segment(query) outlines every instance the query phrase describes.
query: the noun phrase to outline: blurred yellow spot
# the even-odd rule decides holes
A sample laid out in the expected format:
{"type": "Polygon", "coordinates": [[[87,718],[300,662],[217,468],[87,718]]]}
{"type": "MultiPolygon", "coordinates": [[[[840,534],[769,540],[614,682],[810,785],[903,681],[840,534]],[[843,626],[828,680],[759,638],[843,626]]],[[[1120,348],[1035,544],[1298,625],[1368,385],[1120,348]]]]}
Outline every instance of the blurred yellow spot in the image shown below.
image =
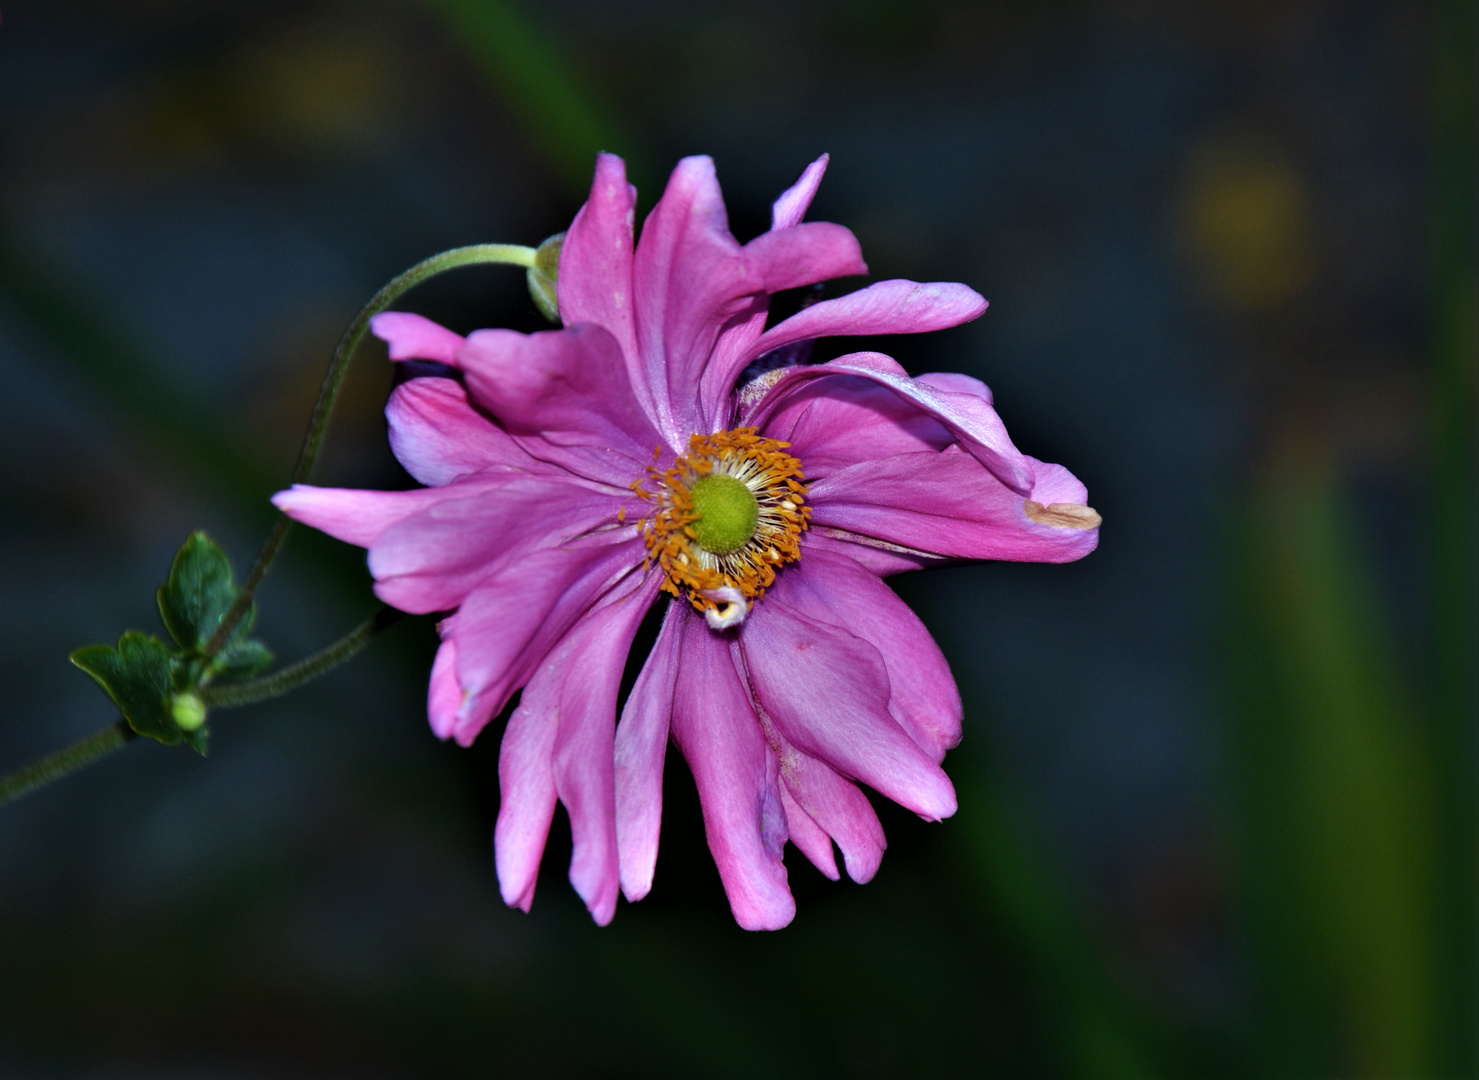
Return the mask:
{"type": "Polygon", "coordinates": [[[263,43],[242,53],[235,71],[236,104],[244,121],[261,133],[288,142],[307,144],[356,144],[372,141],[385,120],[389,95],[387,72],[392,66],[387,43],[369,35],[344,37],[309,31],[263,43]]]}
{"type": "Polygon", "coordinates": [[[1196,151],[1187,174],[1182,229],[1184,245],[1198,265],[1207,288],[1217,302],[1237,309],[1264,310],[1275,308],[1298,294],[1308,283],[1314,270],[1307,198],[1302,180],[1292,168],[1251,147],[1217,143],[1196,151]]]}
{"type": "Polygon", "coordinates": [[[132,115],[136,147],[151,163],[175,166],[237,150],[255,154],[265,147],[292,152],[332,153],[376,143],[403,118],[404,110],[398,91],[396,44],[374,28],[348,33],[334,27],[309,24],[243,43],[227,56],[163,70],[151,83],[131,96],[121,93],[113,103],[114,111],[132,115]]]}

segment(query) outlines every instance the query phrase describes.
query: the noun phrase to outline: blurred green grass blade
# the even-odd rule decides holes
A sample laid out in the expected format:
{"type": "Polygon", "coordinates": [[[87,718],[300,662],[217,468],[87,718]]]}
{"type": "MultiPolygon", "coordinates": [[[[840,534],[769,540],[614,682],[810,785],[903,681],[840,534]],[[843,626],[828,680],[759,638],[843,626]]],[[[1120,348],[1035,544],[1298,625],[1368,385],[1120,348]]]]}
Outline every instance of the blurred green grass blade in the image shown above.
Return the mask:
{"type": "Polygon", "coordinates": [[[162,450],[184,470],[256,507],[264,519],[271,511],[264,498],[275,489],[273,471],[238,447],[229,428],[224,428],[208,410],[177,389],[115,326],[95,301],[81,292],[8,229],[0,223],[0,301],[22,318],[68,365],[50,373],[82,400],[102,404],[125,421],[127,438],[162,450]]]}
{"type": "Polygon", "coordinates": [[[1344,1075],[1421,1077],[1434,1075],[1435,1017],[1433,895],[1434,825],[1430,750],[1412,701],[1398,679],[1373,587],[1340,504],[1334,472],[1317,454],[1293,453],[1256,492],[1244,521],[1234,595],[1232,758],[1237,793],[1246,912],[1259,963],[1263,1014],[1261,1071],[1270,1076],[1344,1075]]]}
{"type": "Polygon", "coordinates": [[[949,825],[958,863],[978,894],[984,896],[1003,933],[1019,944],[1038,976],[1037,993],[1051,1044],[1057,1049],[1063,1074],[1097,1080],[1148,1080],[1168,1074],[1160,1065],[1152,1034],[1108,969],[1105,947],[1086,925],[1046,857],[1028,839],[1029,832],[1017,807],[1010,803],[981,764],[952,758],[952,771],[962,810],[949,825]]]}
{"type": "Polygon", "coordinates": [[[1434,9],[1432,60],[1433,121],[1431,379],[1434,472],[1432,485],[1434,541],[1433,580],[1435,702],[1442,837],[1439,929],[1442,936],[1443,1072],[1453,1076],[1479,1076],[1479,837],[1475,832],[1479,807],[1479,541],[1479,442],[1476,438],[1475,402],[1479,394],[1479,193],[1479,6],[1469,0],[1439,0],[1434,9]]]}
{"type": "Polygon", "coordinates": [[[534,20],[505,0],[428,0],[434,10],[442,14],[456,42],[472,57],[573,196],[583,196],[589,188],[595,154],[603,150],[621,154],[628,159],[629,176],[645,178],[643,155],[585,85],[576,68],[546,38],[534,20]]]}

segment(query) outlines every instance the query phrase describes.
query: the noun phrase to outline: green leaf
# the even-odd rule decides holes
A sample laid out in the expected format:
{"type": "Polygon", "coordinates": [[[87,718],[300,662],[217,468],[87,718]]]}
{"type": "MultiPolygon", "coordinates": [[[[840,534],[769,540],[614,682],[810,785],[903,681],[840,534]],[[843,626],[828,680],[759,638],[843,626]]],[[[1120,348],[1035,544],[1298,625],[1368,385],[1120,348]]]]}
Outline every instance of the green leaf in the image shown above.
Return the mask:
{"type": "Polygon", "coordinates": [[[200,755],[204,757],[208,755],[209,728],[205,727],[200,728],[183,734],[183,741],[200,755]]]}
{"type": "Polygon", "coordinates": [[[242,680],[254,676],[269,666],[273,659],[273,654],[262,642],[254,640],[245,640],[229,645],[218,654],[210,667],[214,675],[224,681],[242,680]]]}
{"type": "Polygon", "coordinates": [[[160,639],[135,631],[130,631],[121,636],[117,649],[103,645],[86,646],[73,651],[69,656],[72,662],[95,679],[113,701],[134,731],[168,745],[178,744],[184,736],[171,716],[171,699],[174,692],[175,656],[160,639]]]}
{"type": "MultiPolygon", "coordinates": [[[[160,613],[166,627],[182,649],[191,652],[199,652],[208,642],[236,597],[237,591],[229,561],[223,551],[203,532],[195,531],[174,556],[168,582],[159,588],[157,596],[160,613]]],[[[237,640],[249,633],[255,610],[249,610],[233,632],[232,640],[237,640]]]]}

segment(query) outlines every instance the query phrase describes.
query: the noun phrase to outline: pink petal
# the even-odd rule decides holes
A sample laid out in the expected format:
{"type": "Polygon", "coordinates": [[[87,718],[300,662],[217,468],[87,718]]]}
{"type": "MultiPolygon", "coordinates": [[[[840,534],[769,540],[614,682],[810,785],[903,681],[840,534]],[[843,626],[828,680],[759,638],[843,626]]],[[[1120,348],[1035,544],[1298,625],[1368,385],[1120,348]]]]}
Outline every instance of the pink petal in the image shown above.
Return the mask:
{"type": "Polygon", "coordinates": [[[934,372],[919,375],[914,381],[939,390],[956,393],[965,393],[981,398],[988,405],[993,405],[993,395],[989,387],[980,380],[965,374],[950,372],[934,372]]]}
{"type": "Polygon", "coordinates": [[[415,378],[395,387],[386,408],[391,448],[398,461],[417,481],[430,486],[441,486],[487,468],[503,466],[539,471],[543,466],[531,457],[505,432],[469,404],[465,388],[456,380],[444,378],[415,378]]]}
{"type": "Polygon", "coordinates": [[[942,450],[954,441],[954,436],[936,419],[886,386],[865,377],[841,376],[797,382],[785,395],[775,397],[765,417],[764,435],[791,443],[792,451],[802,462],[807,481],[812,481],[858,462],[905,453],[942,450]]]}
{"type": "Polygon", "coordinates": [[[824,153],[804,169],[799,179],[774,202],[772,212],[772,230],[791,228],[801,222],[815,195],[829,162],[829,155],[824,153]]]}
{"type": "Polygon", "coordinates": [[[673,699],[686,628],[695,625],[682,603],[670,603],[658,636],[625,705],[615,738],[616,825],[620,857],[622,892],[633,903],[645,897],[651,889],[659,843],[662,802],[662,778],[673,707],[673,699]]]}
{"type": "Polygon", "coordinates": [[[1007,487],[966,453],[949,452],[905,454],[850,466],[810,485],[808,496],[815,528],[837,530],[944,557],[1063,563],[1084,557],[1098,545],[1098,525],[1050,523],[1029,516],[1032,505],[1069,491],[1082,499],[1082,486],[1065,481],[1066,471],[1023,457],[1034,476],[1044,476],[1044,491],[1037,488],[1035,478],[1025,496],[1007,487]]]}
{"type": "Polygon", "coordinates": [[[738,638],[755,698],[785,739],[797,749],[864,783],[923,817],[935,820],[952,815],[956,807],[953,786],[933,758],[921,750],[888,712],[890,688],[885,662],[875,647],[843,629],[814,620],[771,593],[755,607],[738,638]]]}
{"type": "Polygon", "coordinates": [[[782,753],[783,791],[819,828],[836,841],[844,856],[844,862],[850,878],[861,885],[871,880],[879,868],[886,844],[883,828],[866,796],[856,785],[840,776],[822,761],[794,749],[782,753]]]}
{"type": "MultiPolygon", "coordinates": [[[[618,861],[615,822],[613,754],[616,696],[632,637],[656,591],[656,580],[607,602],[585,615],[546,657],[530,681],[509,726],[540,725],[555,733],[552,742],[537,744],[547,755],[555,792],[569,813],[573,842],[569,879],[599,925],[608,924],[614,913],[618,888],[618,861]]],[[[534,843],[521,832],[513,842],[515,852],[504,894],[526,904],[532,893],[538,858],[534,843]]],[[[533,788],[536,812],[521,811],[509,795],[500,807],[500,824],[505,807],[513,820],[543,821],[547,834],[546,797],[542,779],[533,788]]]]}
{"type": "Polygon", "coordinates": [[[683,662],[679,670],[672,717],[672,733],[693,774],[699,792],[707,838],[737,922],[746,929],[778,929],[788,924],[796,913],[781,855],[787,836],[775,757],[763,738],[746,689],[734,667],[725,638],[694,622],[685,634],[683,662]]]}
{"type": "Polygon", "coordinates": [[[644,224],[636,249],[633,273],[638,349],[644,373],[640,383],[649,389],[648,407],[674,450],[685,451],[690,434],[704,429],[697,390],[723,325],[744,312],[747,319],[754,318],[755,297],[763,291],[763,282],[728,229],[727,217],[711,159],[693,156],[682,160],[672,174],[664,194],[644,224]]]}
{"type": "Polygon", "coordinates": [[[370,322],[371,332],[389,344],[390,360],[425,359],[453,365],[456,351],[463,343],[462,337],[422,316],[406,312],[384,312],[373,317],[370,322]]]}
{"type": "Polygon", "coordinates": [[[639,395],[646,401],[645,371],[635,364],[637,352],[632,290],[635,190],[626,180],[624,164],[618,156],[599,153],[590,195],[567,232],[560,253],[557,294],[561,320],[567,326],[590,322],[602,327],[616,339],[624,356],[633,364],[631,374],[639,395]]]}
{"type": "Polygon", "coordinates": [[[745,305],[719,329],[702,370],[697,390],[696,431],[720,431],[732,425],[734,383],[748,361],[740,359],[749,354],[751,345],[762,333],[768,316],[769,296],[762,292],[749,297],[745,305]]]}
{"type": "Polygon", "coordinates": [[[1033,482],[1033,472],[1025,457],[1014,445],[988,398],[975,392],[944,390],[925,381],[911,379],[894,360],[880,353],[854,353],[820,365],[792,369],[784,373],[744,421],[766,430],[770,413],[783,405],[801,386],[812,381],[828,381],[844,374],[867,379],[885,387],[944,426],[964,448],[1008,485],[1025,495],[1033,482]]]}
{"type": "Polygon", "coordinates": [[[765,291],[772,293],[842,277],[867,274],[867,265],[863,260],[860,247],[853,233],[844,226],[817,221],[761,234],[745,246],[744,251],[763,280],[765,291]]]}
{"type": "Polygon", "coordinates": [[[553,748],[558,729],[538,713],[518,710],[509,722],[500,748],[499,767],[500,808],[494,831],[495,865],[503,899],[510,906],[530,911],[540,864],[557,799],[552,764],[553,748]]]}
{"type": "Polygon", "coordinates": [[[477,474],[468,480],[422,491],[441,493],[441,498],[419,512],[402,518],[376,534],[368,559],[377,594],[385,603],[415,613],[450,610],[460,604],[471,589],[532,549],[567,543],[603,527],[614,527],[621,499],[574,483],[533,476],[477,474]]]}
{"type": "Polygon", "coordinates": [[[783,783],[780,789],[781,800],[785,813],[790,840],[824,876],[836,882],[840,878],[831,839],[795,800],[787,785],[783,783]]]}
{"type": "Polygon", "coordinates": [[[987,302],[971,288],[959,283],[921,283],[897,279],[880,282],[838,298],[820,302],[802,310],[767,331],[751,346],[750,359],[796,341],[829,336],[919,333],[952,327],[979,317],[986,310],[987,302]]]}
{"type": "MultiPolygon", "coordinates": [[[[606,455],[623,455],[616,467],[623,487],[638,476],[660,441],[633,393],[616,338],[597,325],[581,325],[568,330],[546,331],[528,335],[501,329],[476,331],[457,354],[458,365],[465,373],[470,398],[489,411],[512,433],[536,436],[554,447],[591,447],[606,455]]],[[[524,444],[534,455],[549,458],[530,443],[524,444]]]]}
{"type": "Polygon", "coordinates": [[[914,551],[873,538],[841,530],[815,526],[808,531],[806,544],[817,547],[826,546],[853,559],[870,572],[880,577],[886,577],[901,573],[941,566],[950,562],[944,556],[914,551]]]}
{"type": "MultiPolygon", "coordinates": [[[[855,236],[844,227],[828,223],[809,223],[762,234],[744,247],[744,254],[762,283],[765,294],[845,276],[868,272],[855,236]]],[[[754,354],[753,345],[763,330],[768,311],[768,296],[762,295],[724,326],[715,340],[700,381],[700,422],[704,430],[717,429],[728,423],[735,380],[754,354]]]]}
{"type": "MultiPolygon", "coordinates": [[[[918,283],[902,279],[877,283],[842,297],[810,305],[757,337],[745,339],[743,348],[731,349],[715,359],[706,377],[706,385],[731,386],[748,363],[768,352],[799,342],[826,336],[916,333],[947,328],[977,317],[986,309],[986,301],[966,286],[954,283],[918,283]]],[[[752,417],[776,395],[773,388],[762,400],[752,417]]],[[[893,366],[906,385],[909,381],[901,368],[893,366]]],[[[776,388],[794,381],[782,378],[776,388]]],[[[765,235],[781,237],[791,230],[765,235]]],[[[741,419],[746,425],[754,422],[750,416],[741,419]]],[[[853,358],[880,354],[853,354],[853,358]]],[[[800,366],[795,373],[812,369],[800,366]]]]}
{"type": "Polygon", "coordinates": [[[1043,463],[1029,458],[1034,468],[1033,500],[1045,506],[1056,504],[1072,504],[1085,505],[1087,501],[1087,490],[1085,485],[1061,465],[1043,463]]]}
{"type": "Polygon", "coordinates": [[[883,659],[889,680],[888,710],[921,749],[938,762],[960,741],[963,710],[959,694],[945,657],[920,619],[885,583],[854,560],[826,546],[813,544],[808,536],[803,555],[801,571],[782,574],[770,596],[778,596],[814,620],[841,627],[872,645],[883,659]]]}
{"type": "Polygon", "coordinates": [[[527,682],[547,654],[600,599],[639,566],[644,552],[639,542],[584,549],[551,548],[533,552],[475,588],[454,615],[445,620],[448,635],[456,641],[456,675],[463,692],[452,733],[458,744],[468,746],[490,719],[502,709],[513,693],[527,682]]]}
{"type": "Polygon", "coordinates": [[[462,703],[463,691],[456,677],[456,653],[455,642],[448,637],[438,648],[431,672],[428,693],[428,714],[432,731],[441,739],[448,739],[454,730],[456,714],[462,703]]]}
{"type": "Polygon", "coordinates": [[[272,503],[290,517],[348,543],[367,548],[390,526],[444,501],[462,499],[477,491],[488,490],[492,483],[461,488],[449,487],[386,492],[369,490],[320,488],[310,485],[297,484],[272,496],[272,503]]]}

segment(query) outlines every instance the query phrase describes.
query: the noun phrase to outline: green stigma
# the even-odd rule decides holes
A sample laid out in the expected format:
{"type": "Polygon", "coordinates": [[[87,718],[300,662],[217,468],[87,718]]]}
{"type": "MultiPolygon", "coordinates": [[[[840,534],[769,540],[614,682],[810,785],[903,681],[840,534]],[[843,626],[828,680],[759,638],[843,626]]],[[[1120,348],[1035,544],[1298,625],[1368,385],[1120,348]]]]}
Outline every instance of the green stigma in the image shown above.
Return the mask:
{"type": "Polygon", "coordinates": [[[714,555],[727,555],[741,549],[754,534],[759,516],[759,508],[755,496],[744,483],[729,475],[714,473],[700,478],[690,486],[690,496],[697,519],[691,523],[698,545],[714,555]]]}

